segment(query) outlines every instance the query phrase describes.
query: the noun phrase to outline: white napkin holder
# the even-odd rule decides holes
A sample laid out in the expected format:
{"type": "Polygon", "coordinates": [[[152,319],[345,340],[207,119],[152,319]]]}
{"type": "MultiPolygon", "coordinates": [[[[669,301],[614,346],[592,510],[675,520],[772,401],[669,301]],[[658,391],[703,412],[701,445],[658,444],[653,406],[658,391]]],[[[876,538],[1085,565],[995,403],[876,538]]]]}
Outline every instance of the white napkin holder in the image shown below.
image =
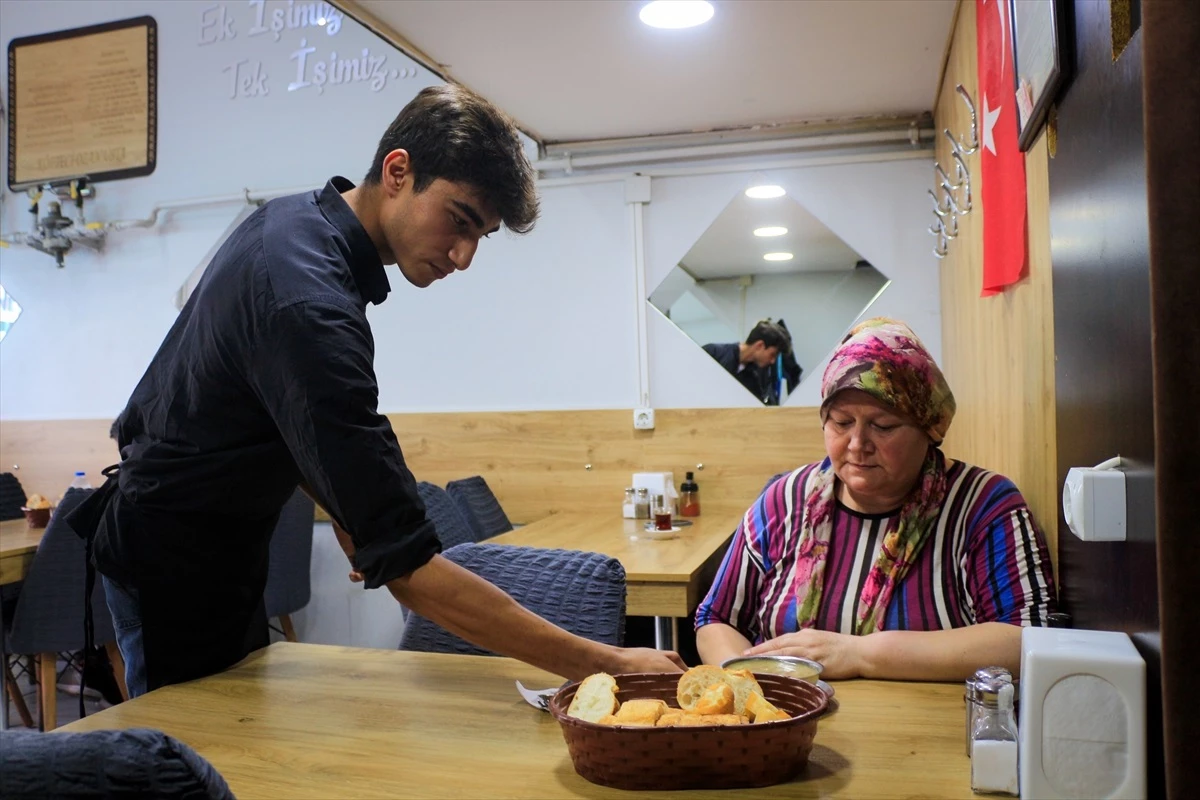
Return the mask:
{"type": "Polygon", "coordinates": [[[1037,627],[1025,627],[1022,634],[1019,739],[1020,797],[1027,798],[1145,798],[1146,794],[1146,718],[1145,663],[1126,633],[1037,627]]]}

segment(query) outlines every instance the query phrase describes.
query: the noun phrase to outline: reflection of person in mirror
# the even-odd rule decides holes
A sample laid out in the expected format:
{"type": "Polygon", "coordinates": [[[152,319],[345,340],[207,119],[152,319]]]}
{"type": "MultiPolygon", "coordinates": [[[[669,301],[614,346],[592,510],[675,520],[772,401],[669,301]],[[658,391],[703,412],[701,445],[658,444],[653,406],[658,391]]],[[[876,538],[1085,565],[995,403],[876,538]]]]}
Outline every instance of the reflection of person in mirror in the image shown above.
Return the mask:
{"type": "Polygon", "coordinates": [[[757,322],[743,343],[707,344],[702,348],[757,398],[766,405],[778,405],[780,396],[775,364],[781,354],[791,352],[791,337],[785,328],[768,319],[757,322]]]}
{"type": "Polygon", "coordinates": [[[118,471],[67,520],[93,543],[94,558],[115,621],[130,695],[222,671],[268,641],[263,602],[270,539],[285,502],[300,486],[330,514],[339,543],[351,561],[351,577],[369,588],[385,586],[399,603],[479,646],[573,679],[593,673],[683,671],[676,653],[609,646],[570,634],[527,611],[501,590],[446,560],[387,417],[380,413],[368,305],[383,303],[391,290],[384,265],[396,264],[406,283],[421,289],[469,267],[482,239],[503,225],[518,234],[531,230],[539,212],[533,173],[516,126],[487,101],[458,86],[423,88],[385,131],[362,185],[335,176],[318,190],[270,201],[248,217],[222,245],[135,389],[114,430],[122,459],[118,471]]]}
{"type": "Polygon", "coordinates": [[[745,654],[796,655],[824,663],[826,677],[940,681],[962,681],[980,667],[1001,665],[1019,672],[1022,625],[1044,625],[1055,608],[1055,590],[1046,543],[1017,487],[1006,477],[944,456],[940,448],[955,411],[955,402],[940,370],[914,333],[903,323],[878,317],[855,326],[835,351],[823,376],[821,414],[827,458],[775,478],[745,515],[710,590],[696,613],[697,649],[707,664],[745,654]]]}

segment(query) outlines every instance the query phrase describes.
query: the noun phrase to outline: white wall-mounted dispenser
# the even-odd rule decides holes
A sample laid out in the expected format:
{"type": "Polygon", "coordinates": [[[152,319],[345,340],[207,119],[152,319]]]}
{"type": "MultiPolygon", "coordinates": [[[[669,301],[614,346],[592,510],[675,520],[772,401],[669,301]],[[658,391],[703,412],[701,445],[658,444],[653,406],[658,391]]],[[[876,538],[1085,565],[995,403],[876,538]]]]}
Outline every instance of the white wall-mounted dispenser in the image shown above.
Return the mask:
{"type": "Polygon", "coordinates": [[[1064,483],[1062,497],[1064,520],[1073,534],[1085,541],[1126,541],[1126,497],[1125,474],[1116,468],[1122,464],[1119,455],[1091,468],[1071,467],[1064,483]]]}

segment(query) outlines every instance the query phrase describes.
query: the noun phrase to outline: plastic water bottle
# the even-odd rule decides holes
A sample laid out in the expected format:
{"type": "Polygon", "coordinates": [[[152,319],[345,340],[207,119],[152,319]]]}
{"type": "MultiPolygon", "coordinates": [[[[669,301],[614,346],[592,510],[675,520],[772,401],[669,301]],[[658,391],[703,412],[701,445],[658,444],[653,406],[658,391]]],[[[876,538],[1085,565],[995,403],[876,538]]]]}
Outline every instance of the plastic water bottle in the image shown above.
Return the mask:
{"type": "Polygon", "coordinates": [[[74,489],[89,489],[93,488],[87,479],[85,471],[76,471],[74,474],[74,479],[69,488],[74,489]]]}

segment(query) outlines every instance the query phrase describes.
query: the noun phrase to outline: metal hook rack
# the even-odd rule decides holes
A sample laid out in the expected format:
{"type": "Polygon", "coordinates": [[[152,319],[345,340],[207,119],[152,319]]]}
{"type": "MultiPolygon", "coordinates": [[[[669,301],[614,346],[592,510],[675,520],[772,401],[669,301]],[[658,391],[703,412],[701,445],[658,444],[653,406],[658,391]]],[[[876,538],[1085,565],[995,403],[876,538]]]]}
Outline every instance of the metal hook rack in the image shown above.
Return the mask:
{"type": "Polygon", "coordinates": [[[943,134],[950,144],[953,167],[953,179],[935,158],[934,167],[937,191],[927,190],[934,203],[935,221],[927,231],[937,239],[933,252],[938,259],[944,258],[948,251],[948,244],[959,234],[958,219],[972,211],[971,174],[965,158],[977,152],[980,145],[978,137],[978,120],[975,105],[964,86],[958,83],[955,90],[967,107],[970,115],[969,142],[958,136],[948,128],[943,129],[943,134]]]}

